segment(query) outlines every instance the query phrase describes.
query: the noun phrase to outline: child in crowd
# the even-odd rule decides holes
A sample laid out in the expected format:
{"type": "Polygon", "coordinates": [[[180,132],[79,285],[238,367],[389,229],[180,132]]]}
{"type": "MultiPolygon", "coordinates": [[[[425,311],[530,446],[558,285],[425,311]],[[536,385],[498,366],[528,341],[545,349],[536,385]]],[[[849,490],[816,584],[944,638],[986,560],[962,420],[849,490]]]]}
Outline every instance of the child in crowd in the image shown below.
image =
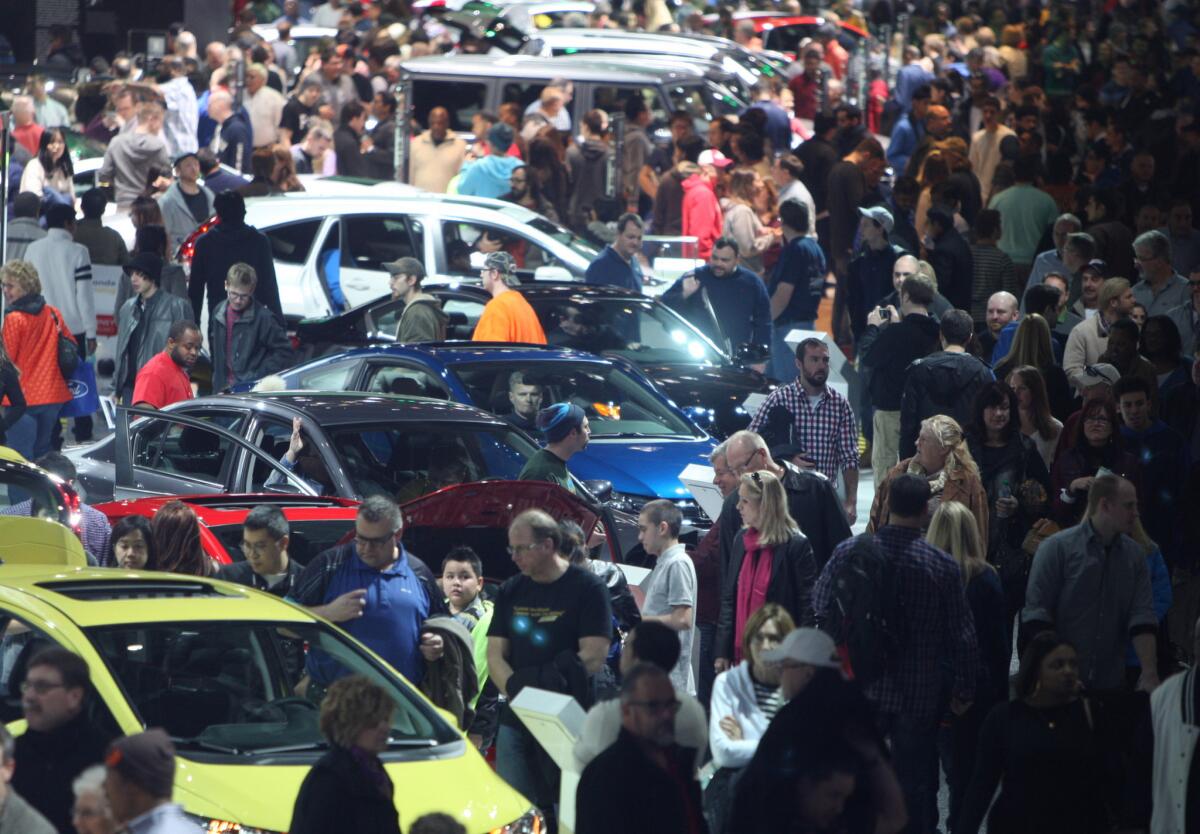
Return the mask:
{"type": "Polygon", "coordinates": [[[452,549],[442,561],[441,586],[452,616],[472,633],[476,671],[479,678],[479,693],[471,706],[477,711],[468,732],[468,737],[479,749],[484,750],[490,745],[495,735],[498,702],[498,691],[489,679],[487,665],[487,633],[493,614],[493,603],[482,595],[484,581],[481,559],[471,547],[459,546],[452,549]]]}

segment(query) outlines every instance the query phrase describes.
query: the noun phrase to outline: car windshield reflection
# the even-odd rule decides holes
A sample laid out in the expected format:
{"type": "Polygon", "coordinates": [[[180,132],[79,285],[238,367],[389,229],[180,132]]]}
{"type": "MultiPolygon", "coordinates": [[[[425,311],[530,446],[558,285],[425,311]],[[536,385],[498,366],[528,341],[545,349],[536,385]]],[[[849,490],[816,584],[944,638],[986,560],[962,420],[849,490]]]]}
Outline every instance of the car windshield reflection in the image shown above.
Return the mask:
{"type": "Polygon", "coordinates": [[[390,749],[428,749],[460,738],[434,710],[397,681],[392,674],[331,627],[317,623],[227,622],[146,623],[88,628],[86,632],[144,725],[164,727],[184,756],[207,753],[240,756],[311,752],[318,753],[327,746],[318,724],[321,704],[330,685],[341,677],[360,674],[385,690],[398,705],[392,719],[390,749]]]}

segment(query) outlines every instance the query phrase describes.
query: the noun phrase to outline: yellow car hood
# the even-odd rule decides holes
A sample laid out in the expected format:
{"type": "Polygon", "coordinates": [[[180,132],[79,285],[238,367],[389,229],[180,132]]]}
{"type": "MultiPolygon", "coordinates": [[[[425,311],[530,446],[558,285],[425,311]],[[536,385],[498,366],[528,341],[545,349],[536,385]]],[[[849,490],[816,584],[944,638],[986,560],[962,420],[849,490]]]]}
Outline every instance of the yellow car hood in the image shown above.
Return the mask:
{"type": "MultiPolygon", "coordinates": [[[[437,811],[457,817],[470,834],[482,834],[514,821],[531,808],[531,804],[499,778],[478,753],[466,746],[460,755],[391,763],[385,765],[395,787],[395,797],[402,829],[424,814],[437,811]]],[[[183,805],[186,811],[204,818],[235,822],[247,827],[276,832],[289,830],[294,802],[310,766],[306,765],[201,763],[178,756],[177,761],[175,801],[183,805]]]]}

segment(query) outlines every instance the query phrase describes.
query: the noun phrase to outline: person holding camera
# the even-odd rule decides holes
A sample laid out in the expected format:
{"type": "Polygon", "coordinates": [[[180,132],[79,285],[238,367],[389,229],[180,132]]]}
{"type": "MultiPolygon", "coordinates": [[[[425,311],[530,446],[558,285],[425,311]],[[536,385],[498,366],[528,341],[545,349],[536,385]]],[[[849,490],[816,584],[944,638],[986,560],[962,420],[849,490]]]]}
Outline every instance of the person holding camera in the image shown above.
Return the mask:
{"type": "Polygon", "coordinates": [[[937,348],[939,336],[938,322],[929,315],[929,305],[933,302],[934,291],[931,284],[914,276],[904,279],[900,287],[900,311],[891,305],[875,307],[867,316],[867,326],[859,345],[860,367],[869,368],[869,393],[874,411],[873,423],[874,435],[871,451],[871,463],[874,473],[885,473],[899,461],[900,405],[909,366],[914,360],[924,357],[937,348]]]}

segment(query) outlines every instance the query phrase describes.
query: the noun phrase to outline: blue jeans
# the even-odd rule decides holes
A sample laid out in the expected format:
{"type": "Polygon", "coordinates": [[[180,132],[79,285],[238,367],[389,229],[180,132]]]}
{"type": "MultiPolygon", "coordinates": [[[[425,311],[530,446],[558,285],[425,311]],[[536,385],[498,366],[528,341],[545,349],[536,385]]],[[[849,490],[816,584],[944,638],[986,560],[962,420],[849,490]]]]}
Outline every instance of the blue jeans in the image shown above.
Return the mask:
{"type": "Polygon", "coordinates": [[[715,677],[714,660],[715,640],[717,625],[713,623],[698,623],[697,630],[700,639],[699,660],[698,691],[698,698],[707,710],[710,701],[712,689],[715,677]]]}
{"type": "Polygon", "coordinates": [[[496,740],[496,773],[512,787],[528,799],[546,815],[549,831],[556,831],[556,809],[558,801],[558,772],[552,761],[534,738],[523,726],[515,727],[500,721],[496,740]]]}
{"type": "Polygon", "coordinates": [[[31,461],[38,459],[50,450],[53,430],[64,404],[56,403],[28,407],[25,414],[8,431],[9,446],[31,461]]]}
{"type": "Polygon", "coordinates": [[[787,384],[795,380],[798,374],[795,362],[795,354],[785,341],[785,337],[794,329],[813,330],[814,320],[798,321],[786,321],[780,320],[775,322],[772,339],[770,361],[768,370],[770,376],[776,379],[782,384],[787,384]]]}
{"type": "Polygon", "coordinates": [[[939,815],[938,811],[939,769],[938,742],[939,720],[935,718],[919,720],[903,715],[890,717],[887,736],[890,741],[895,770],[909,814],[909,821],[904,831],[908,834],[928,834],[937,830],[939,815]]]}

